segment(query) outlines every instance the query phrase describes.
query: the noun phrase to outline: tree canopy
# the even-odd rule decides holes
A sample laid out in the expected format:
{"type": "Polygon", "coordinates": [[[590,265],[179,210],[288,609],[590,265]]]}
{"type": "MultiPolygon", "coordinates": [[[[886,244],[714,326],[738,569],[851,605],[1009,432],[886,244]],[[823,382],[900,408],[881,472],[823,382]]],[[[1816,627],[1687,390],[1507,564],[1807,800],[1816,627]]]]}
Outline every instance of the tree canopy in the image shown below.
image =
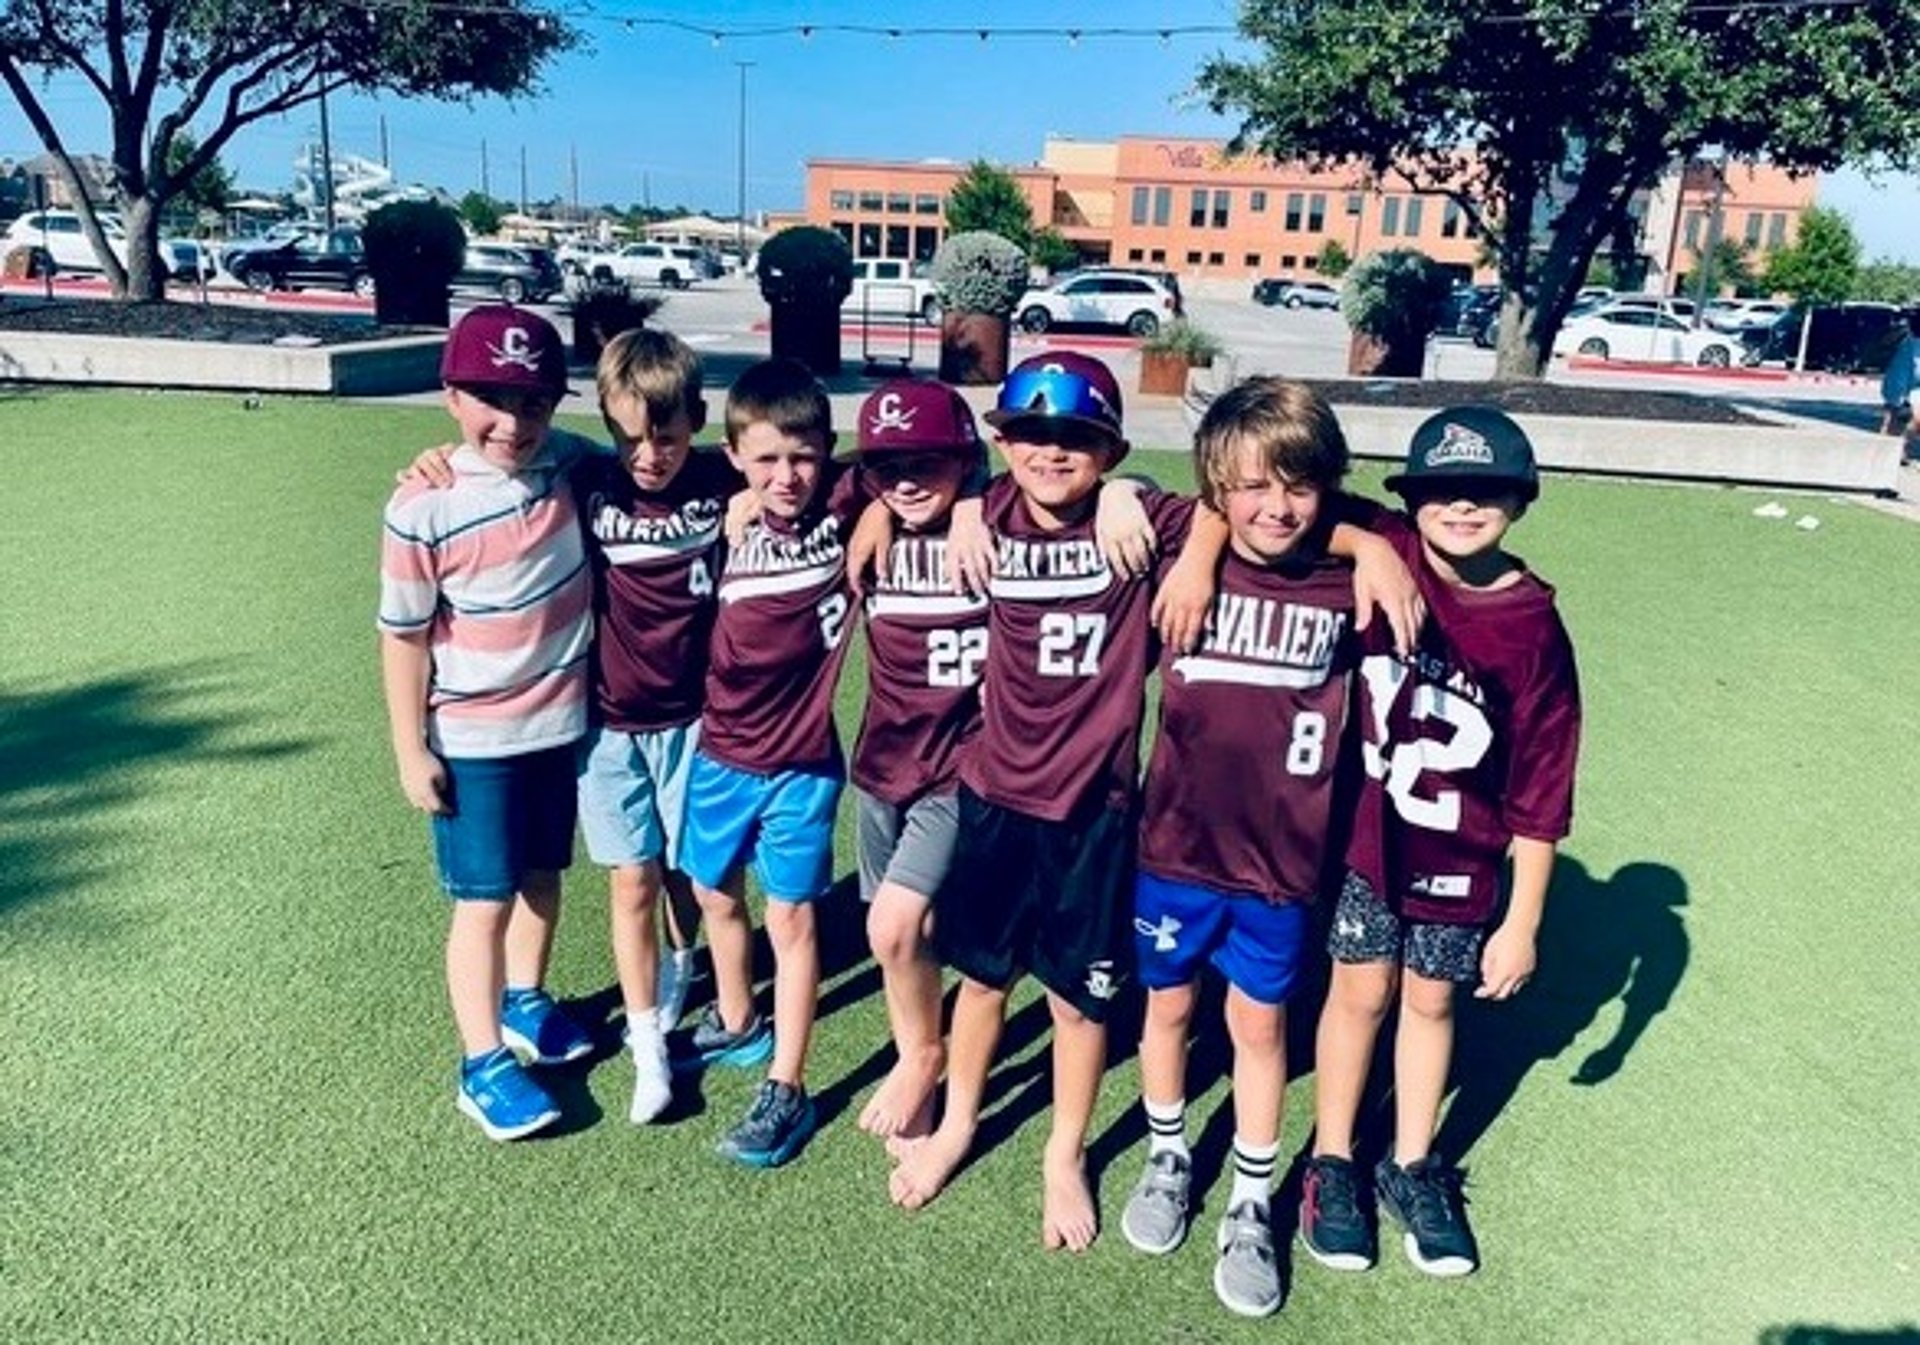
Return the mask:
{"type": "Polygon", "coordinates": [[[205,170],[244,128],[344,88],[440,99],[528,93],[545,61],[578,42],[578,32],[537,0],[496,0],[450,13],[434,0],[346,0],[333,4],[252,0],[0,0],[0,78],[57,164],[116,293],[159,298],[165,273],[156,263],[159,212],[205,170]],[[34,73],[74,73],[105,107],[112,127],[110,153],[129,243],[125,268],[104,244],[95,211],[111,203],[88,201],[72,163],[75,152],[42,98],[34,73]],[[178,155],[173,146],[190,127],[197,137],[191,154],[178,155]]]}
{"type": "Polygon", "coordinates": [[[1914,164],[1920,133],[1920,0],[1867,0],[1831,5],[1742,0],[1706,6],[1690,0],[1640,0],[1628,6],[1575,0],[1245,0],[1239,26],[1258,51],[1249,57],[1218,56],[1201,67],[1197,85],[1214,109],[1241,117],[1240,144],[1281,160],[1363,165],[1379,181],[1450,195],[1482,232],[1508,294],[1500,325],[1499,372],[1504,376],[1537,376],[1595,252],[1631,223],[1644,193],[1664,172],[1708,150],[1810,171],[1868,158],[1902,168],[1914,164]]]}
{"type": "Polygon", "coordinates": [[[1847,217],[1835,210],[1815,206],[1802,215],[1794,244],[1774,252],[1767,262],[1765,281],[1768,288],[1811,304],[1837,303],[1852,297],[1860,266],[1861,247],[1847,217]]]}
{"type": "Polygon", "coordinates": [[[950,191],[945,208],[948,227],[952,233],[983,231],[995,233],[1025,251],[1029,249],[1034,231],[1034,221],[1031,207],[1016,178],[1010,173],[984,160],[975,160],[950,191]]]}

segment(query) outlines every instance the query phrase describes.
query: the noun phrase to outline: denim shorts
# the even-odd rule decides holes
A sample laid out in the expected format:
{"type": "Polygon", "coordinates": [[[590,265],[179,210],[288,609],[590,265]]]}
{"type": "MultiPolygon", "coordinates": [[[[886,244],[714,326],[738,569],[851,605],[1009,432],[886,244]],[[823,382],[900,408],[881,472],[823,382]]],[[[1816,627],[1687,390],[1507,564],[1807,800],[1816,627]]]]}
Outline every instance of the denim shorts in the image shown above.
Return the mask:
{"type": "Polygon", "coordinates": [[[654,731],[633,732],[603,727],[589,733],[578,749],[578,789],[580,822],[590,860],[605,867],[632,866],[661,859],[669,869],[677,866],[685,816],[688,779],[699,727],[697,722],[654,731]]]}
{"type": "Polygon", "coordinates": [[[686,826],[679,867],[698,884],[710,889],[720,888],[744,862],[750,864],[761,889],[770,900],[803,904],[824,895],[831,884],[835,815],[845,771],[838,760],[810,769],[786,769],[763,775],[724,765],[696,751],[689,778],[686,826]]]}
{"type": "Polygon", "coordinates": [[[445,758],[449,812],[431,817],[436,861],[442,886],[455,900],[511,900],[529,872],[565,870],[571,861],[575,815],[575,746],[569,745],[501,758],[445,758]]]}

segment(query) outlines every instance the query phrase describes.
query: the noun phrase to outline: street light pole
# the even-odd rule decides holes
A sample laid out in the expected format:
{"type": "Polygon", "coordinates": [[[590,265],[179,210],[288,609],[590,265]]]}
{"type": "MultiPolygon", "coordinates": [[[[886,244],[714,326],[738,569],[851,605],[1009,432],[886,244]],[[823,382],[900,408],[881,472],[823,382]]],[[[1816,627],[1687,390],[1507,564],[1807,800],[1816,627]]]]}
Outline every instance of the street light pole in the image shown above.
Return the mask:
{"type": "Polygon", "coordinates": [[[756,63],[748,61],[735,61],[739,74],[739,122],[738,126],[736,246],[738,263],[743,273],[747,254],[745,246],[747,123],[747,72],[756,63]]]}

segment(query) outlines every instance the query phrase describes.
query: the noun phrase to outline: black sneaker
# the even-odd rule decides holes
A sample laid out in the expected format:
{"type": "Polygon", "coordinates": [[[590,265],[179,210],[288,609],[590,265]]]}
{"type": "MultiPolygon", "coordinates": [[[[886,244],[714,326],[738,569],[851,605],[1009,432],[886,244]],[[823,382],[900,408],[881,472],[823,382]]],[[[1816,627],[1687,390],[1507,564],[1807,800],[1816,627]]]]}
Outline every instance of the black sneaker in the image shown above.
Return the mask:
{"type": "Polygon", "coordinates": [[[1364,1271],[1374,1266],[1377,1254],[1373,1222],[1362,1202],[1358,1175],[1349,1159],[1330,1156],[1317,1156],[1309,1159],[1303,1175],[1298,1234],[1300,1243],[1314,1259],[1333,1270],[1364,1271]]]}
{"type": "Polygon", "coordinates": [[[1407,1256],[1418,1269],[1435,1276],[1461,1276],[1473,1272],[1479,1264],[1477,1246],[1466,1217],[1462,1170],[1442,1164],[1432,1154],[1403,1168],[1390,1157],[1382,1159],[1374,1172],[1380,1206],[1405,1229],[1404,1245],[1407,1256]]]}
{"type": "Polygon", "coordinates": [[[721,1155],[752,1168],[770,1168],[782,1165],[795,1156],[816,1127],[815,1106],[802,1087],[764,1079],[745,1117],[724,1136],[717,1147],[721,1155]]]}

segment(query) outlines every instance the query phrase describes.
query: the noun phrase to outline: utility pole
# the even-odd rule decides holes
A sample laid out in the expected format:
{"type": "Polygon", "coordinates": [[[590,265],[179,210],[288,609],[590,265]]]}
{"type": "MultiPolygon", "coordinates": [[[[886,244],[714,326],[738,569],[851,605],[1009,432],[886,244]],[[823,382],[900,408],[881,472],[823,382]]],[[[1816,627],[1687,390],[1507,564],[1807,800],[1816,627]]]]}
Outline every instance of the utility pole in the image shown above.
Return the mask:
{"type": "Polygon", "coordinates": [[[379,117],[379,133],[381,160],[383,167],[391,169],[387,120],[383,112],[379,117]]]}
{"type": "Polygon", "coordinates": [[[526,149],[524,142],[520,148],[519,159],[519,213],[524,216],[528,214],[528,197],[526,149]]]}
{"type": "Polygon", "coordinates": [[[1710,288],[1713,267],[1722,230],[1722,206],[1727,183],[1728,153],[1724,151],[1715,172],[1715,183],[1709,206],[1709,215],[1704,247],[1698,258],[1699,266],[1694,286],[1694,310],[1691,326],[1697,329],[1701,326],[1710,288]]]}
{"type": "Polygon", "coordinates": [[[578,170],[577,145],[569,144],[569,197],[571,208],[571,220],[577,222],[580,216],[579,175],[578,170]]]}
{"type": "Polygon", "coordinates": [[[747,72],[756,63],[747,61],[735,61],[739,71],[738,153],[737,157],[738,179],[736,239],[737,257],[740,265],[743,269],[747,253],[745,244],[746,190],[747,120],[747,72]]]}
{"type": "Polygon", "coordinates": [[[330,233],[336,228],[336,219],[329,115],[324,76],[322,72],[319,103],[320,145],[319,186],[325,229],[330,233]]]}

